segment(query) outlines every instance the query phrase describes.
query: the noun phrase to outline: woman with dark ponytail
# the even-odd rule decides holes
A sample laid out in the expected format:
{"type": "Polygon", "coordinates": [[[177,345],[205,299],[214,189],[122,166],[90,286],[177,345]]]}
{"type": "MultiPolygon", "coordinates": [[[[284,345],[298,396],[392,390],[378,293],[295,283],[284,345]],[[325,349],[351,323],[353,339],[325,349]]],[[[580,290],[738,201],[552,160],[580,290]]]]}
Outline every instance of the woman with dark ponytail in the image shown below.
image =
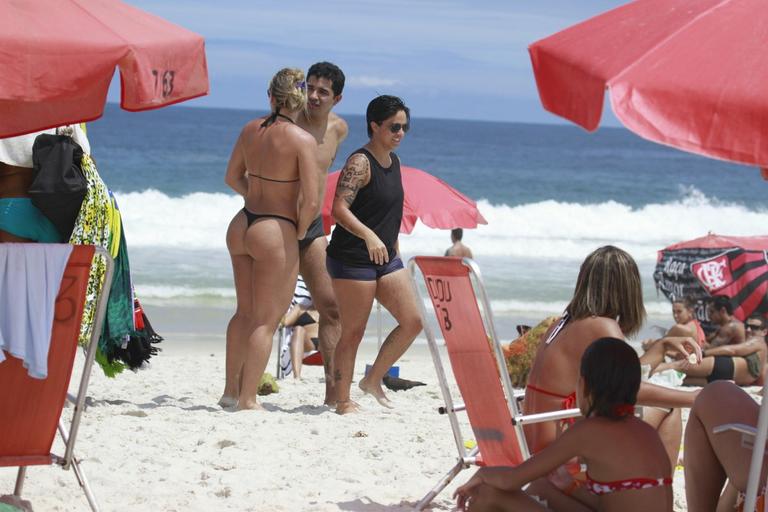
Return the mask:
{"type": "Polygon", "coordinates": [[[622,340],[615,338],[599,338],[586,349],[581,360],[576,402],[584,417],[569,428],[554,442],[517,467],[486,467],[478,470],[472,478],[455,492],[460,510],[479,511],[533,510],[576,511],[600,510],[610,512],[672,511],[671,467],[664,446],[654,428],[633,415],[641,378],[640,363],[634,349],[622,340]],[[565,492],[559,489],[545,477],[575,457],[587,466],[586,479],[565,492]],[[530,482],[535,482],[523,492],[521,488],[530,482]]]}

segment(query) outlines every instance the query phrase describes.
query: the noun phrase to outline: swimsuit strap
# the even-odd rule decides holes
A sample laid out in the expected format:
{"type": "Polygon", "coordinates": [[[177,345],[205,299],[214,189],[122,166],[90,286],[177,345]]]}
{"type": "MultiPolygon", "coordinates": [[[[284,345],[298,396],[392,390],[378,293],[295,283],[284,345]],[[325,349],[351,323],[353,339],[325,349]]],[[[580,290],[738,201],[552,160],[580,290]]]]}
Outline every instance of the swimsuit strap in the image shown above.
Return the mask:
{"type": "Polygon", "coordinates": [[[265,177],[258,174],[256,174],[248,172],[248,176],[257,178],[266,181],[278,183],[294,183],[300,181],[300,177],[292,180],[282,180],[270,178],[265,177]]]}
{"type": "Polygon", "coordinates": [[[552,331],[545,341],[546,345],[550,344],[565,326],[570,319],[570,316],[567,310],[566,310],[561,317],[560,321],[558,323],[552,331]]]}
{"type": "Polygon", "coordinates": [[[289,117],[279,113],[280,108],[277,108],[261,125],[262,128],[265,128],[275,123],[278,117],[282,118],[288,121],[293,124],[295,124],[293,120],[289,117]]]}
{"type": "Polygon", "coordinates": [[[558,398],[568,399],[572,396],[576,397],[575,396],[575,392],[569,395],[563,395],[539,388],[529,383],[526,387],[527,388],[542,394],[558,398]]]}
{"type": "MultiPolygon", "coordinates": [[[[576,407],[577,401],[576,393],[574,391],[568,395],[563,395],[546,390],[535,386],[529,383],[526,388],[544,395],[550,396],[562,399],[561,404],[561,410],[571,409],[576,407]]],[[[576,417],[566,418],[559,421],[563,425],[573,425],[576,421],[576,417]]]]}

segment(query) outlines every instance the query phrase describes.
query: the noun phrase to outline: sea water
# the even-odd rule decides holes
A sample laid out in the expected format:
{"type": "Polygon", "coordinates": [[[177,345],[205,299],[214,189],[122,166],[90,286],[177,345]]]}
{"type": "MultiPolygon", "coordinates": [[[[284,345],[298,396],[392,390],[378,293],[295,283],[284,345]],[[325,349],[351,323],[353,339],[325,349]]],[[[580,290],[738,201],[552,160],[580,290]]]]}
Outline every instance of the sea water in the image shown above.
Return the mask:
{"type": "MultiPolygon", "coordinates": [[[[592,135],[574,126],[424,119],[413,113],[412,129],[397,150],[403,164],[431,172],[476,201],[489,224],[464,232],[464,242],[471,248],[483,274],[497,321],[506,327],[560,313],[571,296],[580,263],[589,252],[602,245],[614,244],[630,252],[640,267],[650,324],[671,324],[671,305],[656,291],[652,277],[657,251],[673,243],[702,236],[710,232],[732,235],[764,235],[768,233],[768,185],[757,169],[703,158],[645,141],[623,128],[602,128],[592,135]]],[[[117,197],[123,216],[136,292],[146,306],[169,306],[232,311],[235,291],[224,236],[230,219],[242,206],[242,199],[224,185],[224,172],[233,145],[243,124],[264,112],[240,110],[175,107],[135,114],[108,104],[104,118],[89,124],[88,133],[100,173],[117,197]]],[[[411,235],[401,235],[400,246],[405,259],[416,254],[441,255],[450,244],[449,233],[418,224],[411,235]]],[[[331,169],[339,169],[348,155],[367,141],[364,116],[344,115],[351,129],[331,169]]]]}

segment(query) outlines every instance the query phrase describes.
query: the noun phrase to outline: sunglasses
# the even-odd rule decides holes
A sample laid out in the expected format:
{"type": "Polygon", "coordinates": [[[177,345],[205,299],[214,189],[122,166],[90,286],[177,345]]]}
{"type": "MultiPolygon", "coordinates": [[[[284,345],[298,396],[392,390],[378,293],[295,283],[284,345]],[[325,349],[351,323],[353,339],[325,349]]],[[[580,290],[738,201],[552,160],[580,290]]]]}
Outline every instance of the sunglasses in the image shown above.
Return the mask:
{"type": "Polygon", "coordinates": [[[389,129],[392,134],[396,134],[402,129],[405,134],[409,131],[410,127],[409,123],[402,124],[398,123],[393,123],[395,124],[390,125],[389,129]]]}
{"type": "Polygon", "coordinates": [[[745,330],[759,330],[763,328],[763,326],[761,325],[755,324],[751,324],[745,323],[745,330]]]}

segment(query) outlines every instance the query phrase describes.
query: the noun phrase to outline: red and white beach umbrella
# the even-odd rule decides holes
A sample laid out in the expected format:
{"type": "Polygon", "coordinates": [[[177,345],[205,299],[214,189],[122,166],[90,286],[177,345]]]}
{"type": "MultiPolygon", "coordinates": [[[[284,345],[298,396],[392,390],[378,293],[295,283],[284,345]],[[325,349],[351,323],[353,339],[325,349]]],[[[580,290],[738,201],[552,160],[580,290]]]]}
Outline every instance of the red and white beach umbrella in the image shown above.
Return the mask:
{"type": "Polygon", "coordinates": [[[94,120],[102,115],[109,85],[117,68],[120,73],[122,108],[131,111],[154,109],[207,94],[209,87],[203,38],[197,34],[117,0],[0,0],[0,138],[24,134],[63,125],[94,120]]]}
{"type": "MultiPolygon", "coordinates": [[[[545,109],[593,132],[600,122],[606,87],[609,91],[613,112],[625,126],[646,139],[705,156],[768,168],[768,79],[768,12],[764,0],[637,0],[573,26],[530,45],[529,49],[541,101],[545,109]]],[[[763,170],[763,177],[768,178],[768,171],[763,170]]]]}
{"type": "MultiPolygon", "coordinates": [[[[404,193],[403,217],[401,223],[400,232],[408,234],[412,232],[418,219],[428,226],[440,229],[467,228],[476,228],[478,224],[488,224],[479,211],[475,202],[440,179],[422,170],[401,165],[401,175],[404,193]]],[[[329,233],[331,227],[335,222],[331,214],[333,200],[340,172],[336,171],[328,175],[322,213],[325,233],[329,233]]]]}

